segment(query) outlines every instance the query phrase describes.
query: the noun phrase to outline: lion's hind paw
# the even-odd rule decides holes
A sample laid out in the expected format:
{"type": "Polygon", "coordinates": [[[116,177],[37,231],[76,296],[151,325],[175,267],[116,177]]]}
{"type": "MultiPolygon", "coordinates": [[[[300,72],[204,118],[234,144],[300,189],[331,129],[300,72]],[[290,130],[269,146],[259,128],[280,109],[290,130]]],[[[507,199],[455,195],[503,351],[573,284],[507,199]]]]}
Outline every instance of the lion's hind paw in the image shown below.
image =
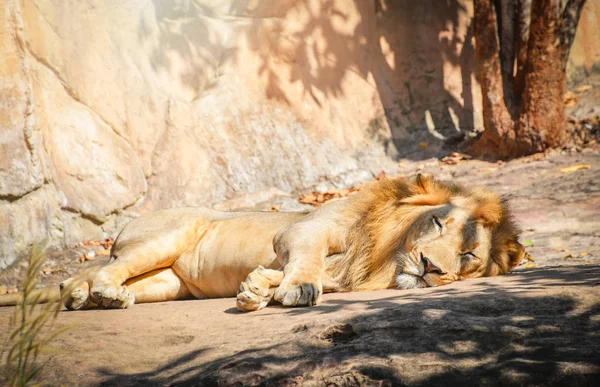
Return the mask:
{"type": "Polygon", "coordinates": [[[236,305],[239,310],[244,311],[252,311],[261,309],[267,306],[273,295],[276,288],[281,282],[283,278],[283,272],[275,270],[269,269],[260,266],[250,273],[244,282],[242,282],[238,291],[236,305]]]}
{"type": "Polygon", "coordinates": [[[61,297],[64,301],[65,307],[69,310],[77,310],[86,309],[91,303],[89,291],[89,285],[87,281],[79,281],[75,278],[71,278],[61,283],[60,288],[61,297]]]}

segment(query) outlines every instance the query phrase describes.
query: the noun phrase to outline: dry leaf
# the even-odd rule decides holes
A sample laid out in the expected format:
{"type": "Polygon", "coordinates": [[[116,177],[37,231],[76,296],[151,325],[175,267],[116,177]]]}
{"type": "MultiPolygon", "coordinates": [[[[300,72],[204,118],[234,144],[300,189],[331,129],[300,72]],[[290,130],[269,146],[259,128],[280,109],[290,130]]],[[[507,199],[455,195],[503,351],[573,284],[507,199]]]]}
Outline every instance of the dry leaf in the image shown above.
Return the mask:
{"type": "Polygon", "coordinates": [[[564,96],[564,104],[565,108],[568,108],[574,106],[578,101],[579,97],[572,92],[566,92],[564,96]]]}
{"type": "MultiPolygon", "coordinates": [[[[359,185],[359,186],[348,189],[333,190],[325,192],[314,192],[307,194],[301,196],[298,201],[303,204],[308,204],[317,207],[328,202],[342,198],[360,190],[363,185],[359,185]]],[[[382,175],[381,173],[378,177],[382,175]]]]}
{"type": "Polygon", "coordinates": [[[58,268],[54,268],[46,267],[48,268],[43,268],[42,271],[44,275],[49,275],[55,272],[61,271],[64,269],[58,268]]]}
{"type": "Polygon", "coordinates": [[[579,254],[579,257],[583,257],[591,255],[589,252],[583,252],[579,254]]]}
{"type": "Polygon", "coordinates": [[[528,156],[522,157],[521,159],[523,163],[528,163],[545,159],[547,156],[547,154],[543,152],[541,152],[528,156]]]}
{"type": "Polygon", "coordinates": [[[571,173],[579,170],[583,170],[590,169],[591,167],[591,165],[587,164],[577,164],[579,165],[574,165],[569,167],[563,168],[560,169],[561,172],[566,173],[571,173]]]}
{"type": "Polygon", "coordinates": [[[533,268],[537,267],[537,264],[535,263],[528,263],[523,267],[526,268],[533,268]]]}
{"type": "Polygon", "coordinates": [[[442,158],[442,162],[448,165],[455,165],[459,163],[460,161],[465,160],[469,160],[473,158],[469,155],[457,152],[453,152],[448,156],[442,158]]]}
{"type": "Polygon", "coordinates": [[[419,147],[425,148],[429,147],[430,144],[427,142],[420,142],[419,145],[419,147]]]}
{"type": "Polygon", "coordinates": [[[114,243],[114,239],[112,238],[108,238],[102,241],[87,241],[83,242],[83,245],[88,246],[101,246],[105,248],[105,249],[109,249],[114,243]]]}
{"type": "Polygon", "coordinates": [[[591,85],[583,85],[578,87],[575,90],[575,92],[580,93],[593,89],[591,85]]]}
{"type": "Polygon", "coordinates": [[[570,254],[572,253],[568,254],[564,256],[563,255],[563,259],[566,259],[564,260],[571,258],[571,259],[578,258],[578,255],[576,254],[570,254]]]}
{"type": "Polygon", "coordinates": [[[273,212],[279,212],[280,210],[280,205],[274,205],[270,207],[270,211],[273,212]]]}
{"type": "Polygon", "coordinates": [[[488,167],[484,168],[480,168],[479,171],[485,173],[492,173],[498,170],[498,168],[494,167],[488,167]]]}
{"type": "Polygon", "coordinates": [[[526,251],[523,258],[528,261],[531,262],[535,262],[535,260],[532,255],[527,252],[526,251]]]}

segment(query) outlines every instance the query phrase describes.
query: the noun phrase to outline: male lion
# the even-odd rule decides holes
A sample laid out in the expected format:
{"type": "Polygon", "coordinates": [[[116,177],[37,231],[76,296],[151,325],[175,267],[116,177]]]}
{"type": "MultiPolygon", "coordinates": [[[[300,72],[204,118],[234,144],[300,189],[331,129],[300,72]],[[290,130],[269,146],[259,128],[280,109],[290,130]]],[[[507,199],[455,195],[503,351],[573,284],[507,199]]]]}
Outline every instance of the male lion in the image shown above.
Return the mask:
{"type": "Polygon", "coordinates": [[[467,189],[453,184],[434,181],[432,177],[417,176],[413,179],[389,179],[370,184],[353,196],[327,204],[310,213],[224,212],[200,208],[180,208],[157,211],[131,221],[122,231],[113,245],[109,263],[69,292],[66,308],[81,309],[91,306],[110,308],[127,308],[136,302],[141,303],[192,298],[237,297],[237,308],[248,311],[264,308],[273,298],[285,306],[308,306],[318,304],[323,292],[372,290],[390,288],[406,289],[444,285],[460,279],[504,274],[517,265],[525,253],[517,240],[519,232],[512,220],[507,205],[495,193],[482,189],[467,189]]]}

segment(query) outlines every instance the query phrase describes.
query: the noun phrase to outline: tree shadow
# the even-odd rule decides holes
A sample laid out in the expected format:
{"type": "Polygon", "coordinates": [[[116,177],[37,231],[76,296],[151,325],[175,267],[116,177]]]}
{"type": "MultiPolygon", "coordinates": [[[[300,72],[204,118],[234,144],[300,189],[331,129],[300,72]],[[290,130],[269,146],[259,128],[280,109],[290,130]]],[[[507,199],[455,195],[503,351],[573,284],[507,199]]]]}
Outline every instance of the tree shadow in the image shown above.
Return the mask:
{"type": "MultiPolygon", "coordinates": [[[[361,385],[366,384],[403,385],[597,385],[600,381],[600,303],[590,298],[575,297],[567,291],[552,295],[528,294],[528,288],[539,286],[597,286],[600,280],[597,268],[569,268],[573,273],[548,270],[517,273],[513,286],[484,286],[473,291],[450,291],[444,296],[436,292],[420,298],[416,292],[413,299],[406,303],[407,292],[399,292],[399,296],[369,302],[368,311],[343,321],[313,319],[310,324],[293,327],[289,333],[289,341],[276,345],[246,350],[207,362],[197,360],[207,349],[191,352],[151,372],[139,374],[117,374],[102,370],[107,385],[300,385],[304,382],[320,385],[361,385]],[[338,328],[351,334],[334,334],[338,328]]],[[[328,300],[335,311],[345,307],[348,302],[341,300],[328,300]]]]}
{"type": "MultiPolygon", "coordinates": [[[[288,105],[310,101],[315,107],[336,115],[344,123],[344,112],[328,104],[328,100],[342,97],[351,99],[357,88],[348,89],[357,76],[375,89],[383,109],[383,116],[374,118],[364,130],[367,135],[383,144],[392,156],[421,159],[444,154],[469,132],[474,130],[472,74],[475,67],[468,2],[457,0],[356,1],[352,3],[339,3],[332,0],[314,1],[297,1],[287,0],[269,4],[247,0],[234,1],[228,10],[212,8],[201,2],[190,0],[167,2],[153,0],[158,31],[157,42],[150,52],[152,68],[173,71],[179,74],[181,80],[199,96],[213,85],[224,64],[247,60],[247,56],[239,55],[241,48],[254,52],[259,61],[257,77],[263,81],[266,98],[288,105]],[[227,38],[227,28],[242,39],[227,38]],[[453,79],[454,90],[449,89],[449,79],[453,79]],[[231,23],[225,29],[218,23],[231,23]]],[[[139,37],[142,44],[154,38],[148,23],[141,21],[139,29],[139,37]]]]}

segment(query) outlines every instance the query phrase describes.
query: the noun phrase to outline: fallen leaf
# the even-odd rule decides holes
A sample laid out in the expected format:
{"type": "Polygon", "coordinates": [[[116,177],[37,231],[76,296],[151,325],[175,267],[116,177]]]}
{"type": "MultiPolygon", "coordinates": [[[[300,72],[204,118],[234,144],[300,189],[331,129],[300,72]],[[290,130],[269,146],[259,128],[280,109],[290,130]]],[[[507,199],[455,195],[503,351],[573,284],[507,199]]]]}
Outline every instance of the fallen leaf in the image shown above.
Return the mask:
{"type": "Polygon", "coordinates": [[[469,155],[457,152],[453,152],[448,156],[444,157],[441,161],[446,164],[449,165],[455,165],[459,163],[460,161],[465,160],[469,160],[473,158],[469,155]]]}
{"type": "Polygon", "coordinates": [[[566,92],[564,96],[564,104],[565,108],[568,108],[573,106],[577,103],[579,99],[577,95],[576,95],[572,92],[566,92]]]}
{"type": "Polygon", "coordinates": [[[488,167],[484,168],[480,168],[479,171],[485,173],[492,173],[498,170],[498,168],[494,167],[488,167]]]}
{"type": "Polygon", "coordinates": [[[324,192],[314,192],[307,194],[301,196],[298,201],[303,204],[308,204],[317,207],[328,202],[342,198],[360,190],[363,185],[359,185],[359,186],[348,189],[333,190],[324,192]]]}
{"type": "Polygon", "coordinates": [[[108,238],[102,241],[87,241],[83,242],[83,245],[88,246],[101,246],[105,248],[106,249],[110,248],[114,243],[114,239],[112,238],[108,238]]]}
{"type": "Polygon", "coordinates": [[[64,269],[60,268],[54,268],[46,267],[48,268],[43,268],[42,271],[44,275],[49,275],[55,272],[61,271],[64,269]]]}
{"type": "Polygon", "coordinates": [[[589,252],[583,252],[579,254],[579,257],[583,257],[591,255],[589,252]]]}
{"type": "Polygon", "coordinates": [[[591,165],[587,164],[577,164],[579,165],[574,165],[569,167],[563,168],[560,169],[561,172],[566,173],[571,173],[576,171],[581,170],[591,169],[591,165]]]}
{"type": "Polygon", "coordinates": [[[526,268],[533,268],[537,267],[537,264],[535,263],[528,263],[523,267],[526,268]]]}
{"type": "Polygon", "coordinates": [[[270,207],[270,211],[273,212],[279,212],[280,210],[280,205],[274,205],[270,207]]]}
{"type": "Polygon", "coordinates": [[[572,259],[580,257],[576,254],[570,254],[572,253],[568,254],[564,256],[563,255],[563,259],[565,259],[565,260],[570,258],[572,259]]]}
{"type": "Polygon", "coordinates": [[[593,89],[591,85],[583,85],[578,87],[575,90],[575,92],[580,93],[593,89]]]}
{"type": "Polygon", "coordinates": [[[427,142],[420,142],[419,145],[420,147],[425,148],[429,147],[430,144],[427,142]]]}
{"type": "Polygon", "coordinates": [[[533,247],[534,245],[533,241],[531,240],[525,240],[524,242],[524,246],[527,247],[533,247]]]}
{"type": "Polygon", "coordinates": [[[547,154],[543,152],[539,152],[529,156],[522,157],[520,160],[522,160],[523,163],[528,163],[545,159],[547,156],[547,154]]]}
{"type": "Polygon", "coordinates": [[[525,253],[523,258],[528,261],[531,262],[535,262],[535,260],[532,255],[526,252],[525,253]]]}

